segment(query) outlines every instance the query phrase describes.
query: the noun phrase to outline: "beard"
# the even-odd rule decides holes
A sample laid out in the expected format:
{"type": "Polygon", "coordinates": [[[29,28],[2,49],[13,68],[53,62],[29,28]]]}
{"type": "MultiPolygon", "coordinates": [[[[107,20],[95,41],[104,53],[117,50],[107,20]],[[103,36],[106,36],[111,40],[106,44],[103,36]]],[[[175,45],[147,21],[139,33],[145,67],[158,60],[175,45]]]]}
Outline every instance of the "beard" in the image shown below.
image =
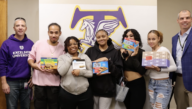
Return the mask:
{"type": "Polygon", "coordinates": [[[50,42],[54,44],[58,42],[55,40],[50,40],[50,42]]]}

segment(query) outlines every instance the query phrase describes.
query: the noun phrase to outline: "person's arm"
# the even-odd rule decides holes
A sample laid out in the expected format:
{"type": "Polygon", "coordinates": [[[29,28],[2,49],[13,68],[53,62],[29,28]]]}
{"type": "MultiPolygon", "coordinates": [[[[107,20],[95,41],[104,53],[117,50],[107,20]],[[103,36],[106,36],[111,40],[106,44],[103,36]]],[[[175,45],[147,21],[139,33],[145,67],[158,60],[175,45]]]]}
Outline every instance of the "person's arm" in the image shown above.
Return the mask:
{"type": "Polygon", "coordinates": [[[1,77],[2,89],[5,94],[9,94],[10,92],[10,88],[6,80],[6,76],[3,76],[1,77]]]}
{"type": "Polygon", "coordinates": [[[39,66],[40,60],[39,62],[35,62],[36,60],[36,53],[38,44],[36,43],[35,43],[32,48],[29,54],[28,59],[28,63],[32,68],[43,72],[44,70],[40,68],[40,64],[39,66]]]}
{"type": "Polygon", "coordinates": [[[115,55],[115,57],[112,62],[112,60],[107,61],[109,62],[109,72],[111,72],[111,75],[117,79],[119,79],[122,74],[122,71],[123,65],[120,52],[117,51],[115,55]]]}
{"type": "Polygon", "coordinates": [[[167,52],[169,53],[170,59],[169,57],[170,62],[170,66],[166,68],[161,68],[161,72],[173,72],[177,70],[177,67],[173,58],[170,52],[169,51],[168,49],[167,52]]]}
{"type": "MultiPolygon", "coordinates": [[[[175,72],[170,72],[169,77],[171,80],[172,78],[172,85],[176,80],[176,72],[174,71],[175,72]]],[[[175,46],[173,46],[174,40],[173,41],[174,37],[173,36],[172,41],[172,56],[173,58],[174,56],[174,50],[173,50],[175,46]]],[[[174,59],[174,58],[173,59],[175,63],[176,63],[174,59]]],[[[176,67],[177,67],[177,66],[176,65],[176,67]]]]}
{"type": "Polygon", "coordinates": [[[45,70],[40,68],[39,64],[40,62],[41,61],[37,62],[36,62],[32,59],[29,59],[28,62],[30,66],[34,69],[44,72],[45,70]]]}
{"type": "Polygon", "coordinates": [[[7,83],[6,76],[8,64],[8,49],[9,49],[7,45],[4,43],[3,43],[0,49],[0,73],[1,81],[2,89],[5,94],[9,94],[10,92],[10,88],[8,84],[7,83]]]}
{"type": "Polygon", "coordinates": [[[167,48],[164,48],[163,50],[169,53],[170,57],[169,62],[170,60],[170,66],[166,68],[160,68],[156,66],[153,65],[149,67],[145,67],[145,68],[155,70],[159,72],[172,72],[177,70],[177,68],[172,56],[171,55],[171,54],[167,48]]]}
{"type": "Polygon", "coordinates": [[[88,69],[80,69],[79,76],[89,77],[87,78],[89,78],[93,76],[92,67],[92,62],[88,56],[86,54],[85,58],[86,68],[88,69]]]}
{"type": "Polygon", "coordinates": [[[134,56],[131,56],[128,61],[131,61],[132,63],[132,65],[136,72],[137,72],[142,75],[144,75],[145,74],[147,70],[145,69],[146,68],[141,65],[142,61],[142,55],[144,51],[141,50],[141,48],[138,52],[138,57],[134,56]]]}
{"type": "Polygon", "coordinates": [[[59,56],[58,61],[58,66],[57,70],[60,75],[63,76],[66,74],[67,74],[67,73],[69,69],[72,65],[72,61],[73,59],[64,55],[60,55],[62,56],[59,56]]]}
{"type": "Polygon", "coordinates": [[[142,60],[142,56],[143,50],[138,48],[139,47],[137,47],[134,52],[130,55],[129,56],[128,58],[123,60],[127,65],[130,65],[125,67],[129,67],[133,69],[135,69],[133,70],[139,73],[139,74],[144,75],[146,71],[146,69],[145,68],[141,66],[142,60]]]}

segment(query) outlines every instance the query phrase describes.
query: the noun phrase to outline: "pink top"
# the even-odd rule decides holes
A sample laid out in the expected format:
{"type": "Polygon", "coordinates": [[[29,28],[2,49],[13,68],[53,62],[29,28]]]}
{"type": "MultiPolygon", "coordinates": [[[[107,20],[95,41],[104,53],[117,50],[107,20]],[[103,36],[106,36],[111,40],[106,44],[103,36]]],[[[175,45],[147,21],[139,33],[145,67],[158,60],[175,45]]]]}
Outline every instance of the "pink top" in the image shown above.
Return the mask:
{"type": "MultiPolygon", "coordinates": [[[[41,41],[37,41],[33,46],[28,58],[28,60],[31,59],[36,60],[36,62],[39,62],[42,56],[43,57],[54,57],[58,58],[59,56],[64,54],[64,46],[59,43],[58,42],[57,46],[53,46],[48,44],[47,40],[39,40],[41,41]]],[[[51,74],[47,72],[42,72],[38,70],[34,69],[32,77],[32,80],[33,84],[41,86],[59,86],[60,84],[60,77],[59,75],[51,74]]],[[[40,67],[40,62],[39,65],[40,67]]]]}

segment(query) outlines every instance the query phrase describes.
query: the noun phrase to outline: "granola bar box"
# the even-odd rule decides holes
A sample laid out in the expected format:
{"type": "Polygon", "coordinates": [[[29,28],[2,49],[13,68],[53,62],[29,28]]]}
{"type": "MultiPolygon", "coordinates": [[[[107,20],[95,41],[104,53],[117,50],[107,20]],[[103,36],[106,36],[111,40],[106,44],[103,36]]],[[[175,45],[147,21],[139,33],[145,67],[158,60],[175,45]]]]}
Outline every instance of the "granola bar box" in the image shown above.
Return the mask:
{"type": "Polygon", "coordinates": [[[166,68],[169,67],[170,63],[169,58],[170,57],[168,52],[143,52],[142,61],[142,66],[151,66],[152,65],[157,66],[162,68],[166,68]]]}
{"type": "Polygon", "coordinates": [[[129,50],[134,52],[134,50],[139,44],[139,42],[132,39],[126,38],[125,37],[122,45],[122,48],[129,50]]]}
{"type": "Polygon", "coordinates": [[[72,63],[73,67],[73,69],[86,69],[85,60],[86,59],[74,59],[72,63]]]}
{"type": "Polygon", "coordinates": [[[57,69],[58,63],[58,62],[57,58],[47,57],[41,57],[41,62],[40,60],[41,68],[44,69],[57,69]]]}
{"type": "Polygon", "coordinates": [[[108,61],[103,61],[101,62],[93,62],[92,64],[93,68],[93,72],[94,74],[101,73],[109,73],[108,61]]]}

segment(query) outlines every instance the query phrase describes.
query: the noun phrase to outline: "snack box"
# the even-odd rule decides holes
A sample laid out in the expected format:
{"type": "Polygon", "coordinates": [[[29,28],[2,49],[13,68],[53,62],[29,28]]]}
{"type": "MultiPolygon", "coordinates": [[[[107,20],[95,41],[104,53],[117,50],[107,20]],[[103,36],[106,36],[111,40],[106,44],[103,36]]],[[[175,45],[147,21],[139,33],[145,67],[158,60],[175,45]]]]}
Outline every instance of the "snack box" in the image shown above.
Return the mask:
{"type": "Polygon", "coordinates": [[[134,52],[134,50],[139,44],[139,42],[132,39],[126,38],[125,37],[122,45],[122,48],[129,50],[134,52]]]}
{"type": "Polygon", "coordinates": [[[166,68],[170,66],[170,64],[169,57],[170,57],[168,52],[143,52],[143,55],[142,58],[143,56],[142,61],[142,66],[151,66],[152,65],[157,66],[162,68],[166,68]]]}
{"type": "Polygon", "coordinates": [[[41,57],[41,62],[40,60],[41,66],[41,68],[44,69],[57,69],[58,63],[57,58],[47,57],[41,57]]]}
{"type": "Polygon", "coordinates": [[[93,68],[93,72],[94,74],[101,73],[109,73],[108,61],[103,61],[101,62],[93,62],[92,64],[93,68]]]}
{"type": "Polygon", "coordinates": [[[74,59],[72,63],[73,67],[73,69],[86,69],[85,60],[83,59],[74,59]]]}

